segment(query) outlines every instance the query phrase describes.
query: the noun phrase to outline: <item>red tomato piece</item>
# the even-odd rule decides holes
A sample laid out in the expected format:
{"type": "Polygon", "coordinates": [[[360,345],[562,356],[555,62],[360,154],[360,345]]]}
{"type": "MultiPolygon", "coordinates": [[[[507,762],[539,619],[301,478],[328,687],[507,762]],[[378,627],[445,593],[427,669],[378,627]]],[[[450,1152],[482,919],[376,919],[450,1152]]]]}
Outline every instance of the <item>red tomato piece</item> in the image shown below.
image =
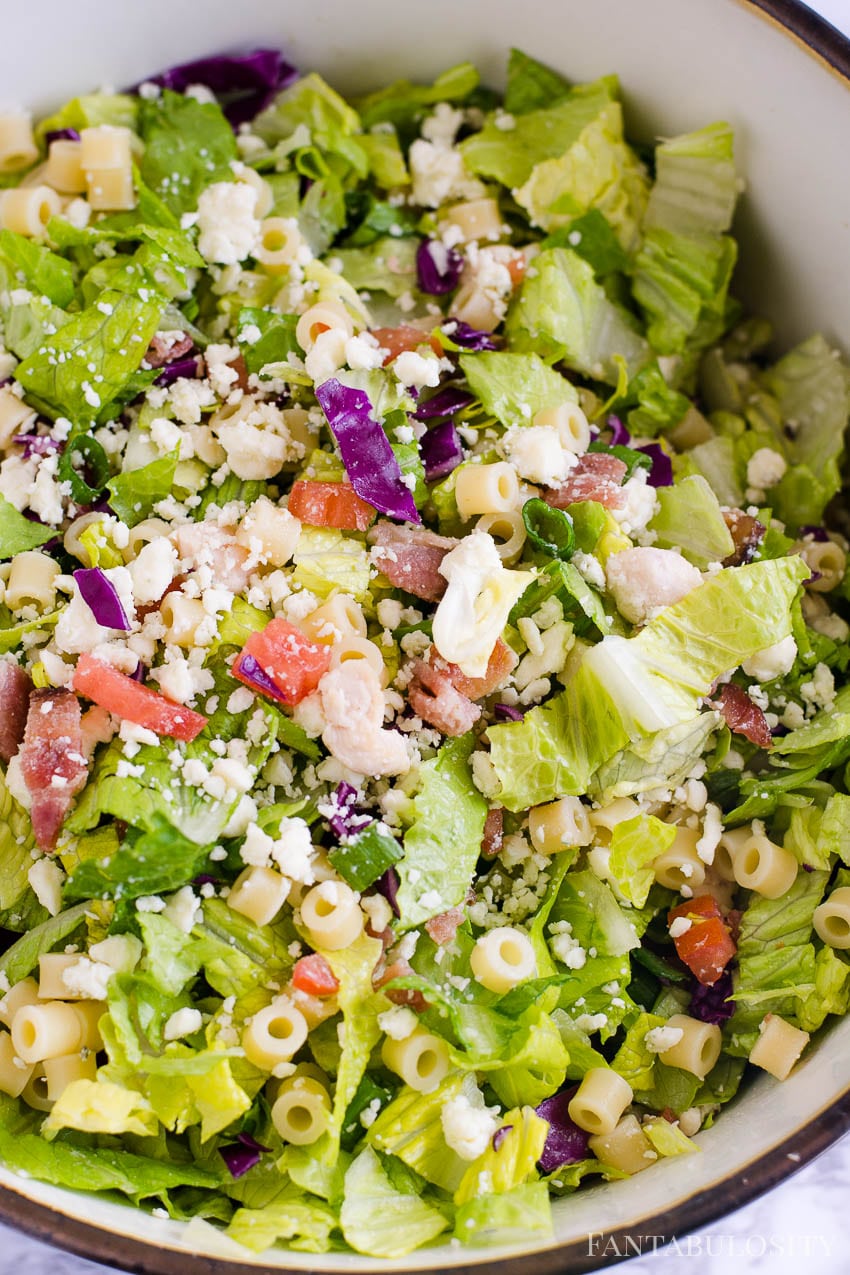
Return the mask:
{"type": "Polygon", "coordinates": [[[442,355],[443,349],[437,337],[431,336],[420,328],[407,324],[403,324],[393,328],[381,328],[373,329],[371,333],[378,341],[380,346],[389,352],[384,361],[385,366],[391,362],[400,354],[407,351],[414,351],[424,344],[429,344],[436,354],[442,355]]]}
{"type": "Polygon", "coordinates": [[[297,990],[321,998],[335,995],[339,989],[339,982],[325,958],[316,952],[298,959],[293,968],[291,978],[292,986],[297,990]]]}
{"type": "Polygon", "coordinates": [[[321,678],[330,667],[331,655],[329,648],[312,642],[297,628],[280,617],[274,619],[261,631],[251,634],[232,667],[232,675],[253,689],[281,702],[292,705],[296,704],[316,689],[321,678]]]}
{"type": "Polygon", "coordinates": [[[208,718],[167,698],[121,673],[108,663],[88,654],[83,654],[79,660],[74,674],[73,689],[116,716],[159,734],[187,742],[195,739],[207,724],[208,718]]]}
{"type": "Polygon", "coordinates": [[[719,980],[729,962],[736,954],[736,946],[722,917],[717,901],[711,895],[703,895],[675,907],[668,914],[668,926],[678,918],[690,919],[691,925],[685,932],[674,938],[675,947],[680,960],[688,967],[702,985],[711,986],[719,980]]]}
{"type": "Polygon", "coordinates": [[[512,283],[515,289],[523,282],[528,265],[528,263],[523,253],[519,252],[504,262],[504,264],[511,278],[512,283]]]}
{"type": "Polygon", "coordinates": [[[290,493],[288,508],[290,513],[308,525],[329,527],[345,530],[366,531],[375,519],[376,511],[372,506],[358,496],[353,487],[346,483],[296,480],[290,493]]]}

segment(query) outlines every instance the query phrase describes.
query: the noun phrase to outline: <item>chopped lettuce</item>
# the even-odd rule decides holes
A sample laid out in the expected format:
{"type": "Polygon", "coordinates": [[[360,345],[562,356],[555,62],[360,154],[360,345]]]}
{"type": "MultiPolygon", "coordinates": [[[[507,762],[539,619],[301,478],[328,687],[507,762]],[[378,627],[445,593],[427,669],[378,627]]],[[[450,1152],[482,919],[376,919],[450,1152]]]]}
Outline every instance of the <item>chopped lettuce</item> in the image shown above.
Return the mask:
{"type": "Polygon", "coordinates": [[[173,489],[179,454],[176,450],[136,469],[122,471],[107,483],[110,507],[127,526],[132,528],[151,514],[155,505],[170,495],[173,489]]]}
{"type": "Polygon", "coordinates": [[[535,353],[522,354],[510,351],[486,351],[474,354],[460,354],[459,363],[471,390],[480,401],[486,413],[493,416],[504,425],[530,424],[536,413],[544,409],[578,401],[577,393],[571,383],[550,367],[535,353]]]}
{"type": "Polygon", "coordinates": [[[734,542],[723,517],[718,499],[705,479],[699,475],[684,476],[673,485],[658,489],[658,509],[649,525],[656,535],[655,543],[661,548],[679,548],[685,558],[699,569],[704,570],[711,563],[723,560],[734,553],[734,542]]]}
{"type": "Polygon", "coordinates": [[[79,1079],[68,1084],[54,1104],[43,1127],[44,1134],[54,1134],[62,1129],[76,1129],[84,1132],[106,1134],[134,1134],[144,1137],[156,1134],[158,1122],[155,1113],[145,1098],[135,1091],[102,1079],[95,1081],[79,1079]]]}
{"type": "Polygon", "coordinates": [[[393,124],[404,137],[412,137],[415,126],[430,108],[441,102],[462,103],[479,86],[478,70],[470,62],[463,62],[446,70],[430,85],[414,84],[404,79],[396,81],[382,89],[361,98],[356,102],[364,130],[370,131],[377,125],[393,124]]]}
{"type": "Polygon", "coordinates": [[[195,210],[202,189],[213,183],[233,179],[231,165],[238,158],[233,130],[216,102],[205,102],[164,89],[157,97],[141,99],[139,107],[139,131],[145,147],[139,168],[144,181],[176,215],[195,210]]]}
{"type": "Polygon", "coordinates": [[[640,814],[616,825],[612,831],[609,864],[610,876],[625,899],[639,909],[644,906],[654,880],[653,861],[670,847],[676,835],[676,827],[651,815],[640,814]]]}
{"type": "Polygon", "coordinates": [[[240,1208],[231,1219],[226,1232],[227,1236],[253,1253],[260,1254],[280,1240],[286,1241],[291,1249],[315,1253],[324,1253],[331,1247],[330,1236],[337,1227],[335,1212],[314,1197],[305,1197],[302,1193],[287,1189],[265,1206],[240,1208]]]}
{"type": "Polygon", "coordinates": [[[345,1175],[344,1195],[340,1213],[340,1224],[347,1243],[357,1252],[370,1256],[390,1258],[401,1257],[438,1236],[448,1225],[443,1213],[420,1198],[413,1179],[406,1188],[395,1185],[377,1153],[367,1146],[352,1163],[345,1175]]]}
{"type": "Polygon", "coordinates": [[[458,1209],[455,1221],[455,1237],[465,1244],[486,1245],[527,1245],[539,1242],[540,1238],[552,1234],[552,1217],[548,1188],[545,1182],[527,1182],[495,1196],[487,1195],[469,1200],[458,1209]]]}
{"type": "Polygon", "coordinates": [[[468,1166],[454,1197],[455,1204],[460,1207],[482,1193],[482,1173],[492,1195],[498,1195],[536,1177],[536,1165],[542,1153],[549,1127],[548,1122],[538,1116],[530,1106],[508,1110],[502,1120],[503,1135],[495,1147],[492,1140],[484,1152],[468,1166]]]}
{"type": "Polygon", "coordinates": [[[463,1094],[469,1082],[462,1073],[456,1072],[449,1075],[439,1086],[427,1093],[421,1093],[404,1086],[396,1096],[379,1114],[366,1133],[366,1142],[379,1151],[396,1156],[427,1181],[451,1193],[457,1189],[466,1170],[466,1164],[446,1143],[441,1117],[443,1107],[446,1102],[463,1094]]]}
{"type": "Polygon", "coordinates": [[[505,111],[515,115],[553,106],[558,101],[568,96],[571,90],[570,85],[560,74],[517,48],[512,48],[509,55],[504,105],[505,111]]]}
{"type": "Polygon", "coordinates": [[[66,309],[74,298],[75,289],[73,268],[70,262],[31,239],[7,229],[1,229],[0,234],[0,268],[7,267],[11,270],[11,281],[31,289],[62,309],[66,309]]]}

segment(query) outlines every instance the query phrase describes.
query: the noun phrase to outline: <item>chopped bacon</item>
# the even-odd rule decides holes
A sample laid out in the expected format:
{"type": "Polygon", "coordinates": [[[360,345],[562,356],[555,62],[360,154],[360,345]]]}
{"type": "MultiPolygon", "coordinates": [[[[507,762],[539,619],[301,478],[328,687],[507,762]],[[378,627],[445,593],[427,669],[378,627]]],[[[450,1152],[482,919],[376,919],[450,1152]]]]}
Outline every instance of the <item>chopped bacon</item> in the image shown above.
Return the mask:
{"type": "Polygon", "coordinates": [[[386,997],[395,1004],[408,1006],[418,1013],[424,1012],[430,1006],[419,989],[407,988],[387,988],[386,984],[396,979],[408,976],[415,972],[406,960],[400,959],[387,966],[382,967],[382,962],[377,966],[372,978],[373,988],[379,990],[384,989],[386,997]]]}
{"type": "Polygon", "coordinates": [[[453,907],[445,912],[431,918],[425,922],[425,929],[433,941],[439,946],[445,946],[454,940],[458,928],[465,920],[464,910],[460,907],[453,907]]]}
{"type": "Polygon", "coordinates": [[[625,463],[613,454],[601,453],[586,453],[572,470],[563,484],[556,488],[544,491],[543,499],[553,507],[563,509],[574,503],[594,500],[609,509],[622,509],[627,497],[621,486],[627,470],[625,463]]]}
{"type": "Polygon", "coordinates": [[[481,855],[486,858],[493,858],[501,851],[503,840],[504,818],[504,809],[500,807],[493,807],[488,811],[485,821],[481,845],[481,855]]]}
{"type": "Polygon", "coordinates": [[[30,694],[32,686],[29,676],[17,663],[3,662],[0,665],[0,759],[7,762],[16,754],[24,737],[30,694]]]}
{"type": "Polygon", "coordinates": [[[732,537],[735,548],[733,552],[724,559],[722,565],[726,567],[742,565],[752,561],[766,533],[766,528],[759,520],[739,509],[731,508],[723,511],[723,516],[732,537]]]}
{"type": "Polygon", "coordinates": [[[387,521],[381,521],[372,530],[369,539],[373,545],[372,557],[375,564],[394,586],[425,600],[435,602],[440,600],[446,590],[447,581],[438,571],[445,556],[458,542],[423,529],[398,526],[387,521]]]}
{"type": "Polygon", "coordinates": [[[417,660],[414,666],[414,674],[408,688],[408,701],[413,712],[447,736],[456,737],[463,735],[469,731],[481,715],[481,709],[454,686],[448,675],[422,660],[417,660]]]}
{"type": "Polygon", "coordinates": [[[240,389],[246,393],[249,389],[249,374],[244,357],[241,353],[226,365],[237,373],[237,379],[233,387],[240,389]]]}
{"type": "Polygon", "coordinates": [[[731,731],[743,735],[753,743],[762,748],[769,748],[772,742],[771,732],[763,710],[752,701],[745,691],[733,683],[727,683],[722,688],[719,698],[720,711],[731,731]]]}
{"type": "Polygon", "coordinates": [[[157,333],[152,338],[145,356],[145,361],[149,367],[158,369],[186,355],[192,350],[194,343],[192,338],[186,333],[173,337],[169,334],[157,333]]]}
{"type": "Polygon", "coordinates": [[[503,684],[518,662],[516,653],[499,637],[490,656],[485,674],[480,677],[467,677],[457,665],[445,661],[431,648],[430,662],[434,668],[448,677],[455,689],[471,700],[477,701],[491,694],[503,684]]]}
{"type": "Polygon", "coordinates": [[[75,695],[67,689],[44,689],[34,691],[30,697],[24,738],[20,751],[21,772],[32,799],[31,814],[36,843],[42,851],[54,851],[61,826],[75,795],[85,785],[88,771],[83,749],[80,705],[75,695]]]}

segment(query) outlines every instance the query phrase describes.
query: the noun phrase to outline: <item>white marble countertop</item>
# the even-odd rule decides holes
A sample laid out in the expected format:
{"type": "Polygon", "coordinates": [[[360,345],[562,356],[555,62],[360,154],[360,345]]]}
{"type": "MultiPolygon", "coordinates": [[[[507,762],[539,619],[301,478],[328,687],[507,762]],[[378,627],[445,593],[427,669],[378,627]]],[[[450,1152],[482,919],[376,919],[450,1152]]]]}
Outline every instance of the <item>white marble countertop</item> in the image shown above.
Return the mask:
{"type": "MultiPolygon", "coordinates": [[[[634,1259],[628,1266],[629,1275],[663,1275],[672,1270],[671,1261],[687,1260],[691,1275],[726,1275],[731,1269],[737,1275],[799,1275],[806,1267],[820,1275],[845,1275],[848,1270],[846,1217],[850,1190],[850,1134],[780,1186],[736,1212],[666,1248],[634,1259]]],[[[113,1269],[63,1253],[0,1224],[0,1275],[103,1275],[113,1269]]],[[[810,6],[850,36],[850,0],[811,0],[810,6]]]]}

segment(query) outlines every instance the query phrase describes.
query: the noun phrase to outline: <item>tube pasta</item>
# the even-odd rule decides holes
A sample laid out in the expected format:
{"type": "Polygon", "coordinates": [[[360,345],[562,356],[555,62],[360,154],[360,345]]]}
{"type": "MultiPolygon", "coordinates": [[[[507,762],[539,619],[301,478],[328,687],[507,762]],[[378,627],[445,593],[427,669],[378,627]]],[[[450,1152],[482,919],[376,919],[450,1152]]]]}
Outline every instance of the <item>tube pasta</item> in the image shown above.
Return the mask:
{"type": "Polygon", "coordinates": [[[68,967],[78,962],[80,958],[78,953],[45,953],[39,959],[39,1000],[64,1000],[83,999],[83,996],[75,996],[64,983],[63,974],[68,967]]]}
{"type": "Polygon", "coordinates": [[[411,1035],[402,1040],[384,1039],[381,1052],[382,1059],[387,1068],[399,1076],[410,1088],[423,1093],[430,1092],[438,1086],[448,1073],[450,1063],[447,1045],[442,1039],[418,1027],[411,1035]]]}
{"type": "Polygon", "coordinates": [[[246,916],[260,926],[268,925],[279,912],[289,895],[291,884],[289,880],[270,867],[255,866],[246,868],[236,879],[227,898],[227,904],[233,910],[246,916]]]}
{"type": "Polygon", "coordinates": [[[300,906],[302,923],[308,933],[309,940],[313,946],[333,951],[348,947],[362,932],[364,917],[355,894],[345,883],[337,881],[325,881],[311,889],[303,898],[300,906]]]}
{"type": "Polygon", "coordinates": [[[605,806],[596,810],[592,809],[587,813],[591,825],[594,830],[594,842],[601,845],[609,845],[611,838],[611,833],[618,824],[634,817],[640,813],[640,807],[632,798],[625,797],[617,799],[605,806]]]}
{"type": "Polygon", "coordinates": [[[704,884],[706,872],[706,866],[697,853],[696,846],[700,836],[699,830],[678,826],[674,840],[670,847],[655,859],[652,865],[656,881],[668,888],[679,891],[685,888],[695,892],[704,884]]]}
{"type": "Polygon", "coordinates": [[[734,857],[733,868],[736,882],[740,885],[770,899],[779,898],[789,890],[797,875],[798,863],[792,854],[771,842],[763,833],[751,832],[750,836],[742,845],[734,857]]]}
{"type": "Polygon", "coordinates": [[[64,1056],[46,1059],[43,1063],[47,1099],[54,1103],[72,1082],[83,1079],[95,1080],[97,1068],[95,1055],[90,1052],[84,1055],[80,1051],[64,1056]]]}
{"type": "Polygon", "coordinates": [[[23,111],[5,110],[0,112],[0,173],[18,172],[28,167],[38,159],[38,148],[35,142],[30,114],[23,111]]]}
{"type": "Polygon", "coordinates": [[[456,204],[447,209],[440,222],[441,234],[450,227],[456,228],[462,236],[459,242],[466,243],[482,240],[498,241],[504,232],[503,224],[497,200],[490,198],[481,198],[456,204]]]}
{"type": "Polygon", "coordinates": [[[818,578],[807,581],[805,588],[818,593],[830,592],[840,584],[845,574],[847,562],[844,550],[834,540],[819,541],[804,541],[799,548],[800,555],[818,578]]]}
{"type": "Polygon", "coordinates": [[[555,428],[565,449],[575,454],[581,454],[587,451],[590,441],[590,426],[584,411],[576,404],[567,402],[559,405],[542,409],[533,416],[533,424],[555,428]]]}
{"type": "Polygon", "coordinates": [[[284,566],[292,557],[300,535],[301,527],[300,520],[290,514],[288,510],[275,504],[265,496],[255,502],[242,520],[236,533],[236,541],[252,552],[259,548],[263,562],[276,567],[284,566]]]}
{"type": "Polygon", "coordinates": [[[354,660],[364,660],[376,673],[382,686],[386,686],[389,679],[389,673],[379,649],[376,644],[366,637],[355,634],[342,635],[342,637],[332,645],[331,668],[335,668],[344,663],[354,660]]]}
{"type": "Polygon", "coordinates": [[[47,1098],[47,1084],[43,1064],[38,1064],[34,1069],[21,1095],[22,1100],[33,1109],[45,1112],[52,1110],[53,1102],[47,1098]]]}
{"type": "Polygon", "coordinates": [[[510,565],[519,559],[528,535],[520,512],[514,510],[487,514],[478,519],[476,529],[485,532],[493,537],[497,552],[504,563],[510,565]]]}
{"type": "Polygon", "coordinates": [[[113,211],[130,210],[136,206],[137,200],[133,182],[132,166],[124,168],[86,169],[87,197],[91,208],[97,211],[113,211]]]}
{"type": "Polygon", "coordinates": [[[317,338],[322,332],[333,329],[343,332],[347,340],[354,332],[354,323],[349,313],[341,301],[331,300],[315,304],[301,315],[296,326],[296,341],[307,353],[311,349],[317,338]]]}
{"type": "Polygon", "coordinates": [[[174,591],[165,595],[160,604],[160,615],[166,627],[165,642],[185,648],[190,648],[196,645],[196,633],[207,617],[202,602],[196,598],[191,598],[182,592],[174,591]]]}
{"type": "Polygon", "coordinates": [[[513,927],[501,926],[490,930],[477,939],[470,956],[470,965],[474,976],[481,985],[494,992],[504,993],[536,975],[536,957],[530,940],[523,932],[513,927]]]}
{"type": "Polygon", "coordinates": [[[48,185],[37,185],[30,187],[21,186],[7,190],[0,197],[0,226],[26,237],[39,238],[44,236],[48,222],[61,211],[61,200],[59,194],[48,185]]]}
{"type": "Polygon", "coordinates": [[[267,217],[261,222],[259,242],[254,251],[254,257],[269,274],[282,274],[289,270],[292,265],[298,262],[304,248],[304,239],[294,218],[267,217]]]}
{"type": "Polygon", "coordinates": [[[82,129],[80,136],[81,160],[84,170],[117,170],[128,168],[132,162],[131,140],[132,136],[131,130],[125,127],[109,125],[101,125],[82,129]]]}
{"type": "Polygon", "coordinates": [[[367,624],[360,604],[348,594],[338,593],[307,615],[300,625],[305,635],[315,642],[328,645],[347,636],[356,636],[365,637],[367,633],[367,624]]]}
{"type": "Polygon", "coordinates": [[[631,1175],[639,1172],[647,1168],[658,1159],[658,1155],[644,1133],[638,1120],[632,1113],[623,1117],[609,1134],[591,1136],[588,1140],[589,1148],[596,1158],[604,1163],[631,1175]]]}
{"type": "Polygon", "coordinates": [[[250,186],[256,192],[256,201],[253,214],[260,219],[266,218],[274,204],[274,196],[271,186],[256,170],[247,165],[242,165],[235,174],[237,181],[250,186]]]}
{"type": "Polygon", "coordinates": [[[749,1054],[749,1061],[780,1080],[786,1079],[801,1055],[810,1038],[810,1034],[797,1028],[778,1015],[770,1013],[766,1015],[759,1027],[759,1038],[749,1054]]]}
{"type": "Polygon", "coordinates": [[[68,139],[57,139],[50,143],[47,160],[43,172],[44,182],[61,194],[79,194],[85,191],[87,184],[82,161],[82,145],[79,141],[68,139]]]}
{"type": "Polygon", "coordinates": [[[597,1135],[611,1134],[633,1097],[632,1087],[617,1072],[605,1067],[595,1067],[586,1073],[568,1107],[569,1116],[580,1128],[597,1135]]]}
{"type": "Polygon", "coordinates": [[[43,612],[53,610],[56,598],[56,581],[61,572],[60,565],[47,555],[38,551],[28,551],[16,555],[12,561],[10,574],[5,593],[5,601],[11,610],[16,611],[27,605],[33,605],[43,612]]]}
{"type": "Polygon", "coordinates": [[[0,1034],[0,1091],[12,1097],[19,1097],[29,1081],[34,1069],[34,1064],[27,1064],[16,1054],[10,1033],[3,1030],[0,1034]]]}
{"type": "Polygon", "coordinates": [[[32,408],[20,398],[7,386],[2,386],[0,390],[0,449],[4,450],[8,448],[14,436],[25,431],[34,422],[36,415],[32,408]]]}
{"type": "Polygon", "coordinates": [[[288,998],[278,997],[271,1004],[254,1015],[247,1024],[242,1035],[242,1046],[249,1061],[263,1069],[271,1070],[281,1062],[288,1062],[307,1040],[308,1026],[303,1014],[288,998]]]}
{"type": "Polygon", "coordinates": [[[725,881],[735,882],[734,865],[735,857],[746,843],[752,834],[752,828],[749,826],[724,831],[715,850],[712,867],[716,875],[725,881]]]}
{"type": "Polygon", "coordinates": [[[567,796],[550,803],[533,808],[529,813],[529,833],[533,845],[538,852],[549,855],[557,853],[569,848],[590,845],[593,840],[593,831],[588,811],[577,796],[567,796]]]}
{"type": "Polygon", "coordinates": [[[103,1046],[103,1041],[99,1026],[100,1021],[107,1011],[107,1005],[102,1001],[80,1001],[71,1006],[76,1014],[81,1025],[82,1036],[81,1041],[81,1047],[97,1053],[103,1046]]]}
{"type": "Polygon", "coordinates": [[[459,515],[464,521],[477,514],[492,514],[509,512],[515,509],[519,500],[519,482],[515,469],[505,461],[490,464],[468,465],[458,470],[455,488],[455,493],[459,515]]]}
{"type": "Polygon", "coordinates": [[[490,292],[478,284],[474,278],[460,285],[451,307],[451,317],[483,331],[491,332],[496,329],[504,316],[504,305],[497,304],[490,292]]]}
{"type": "Polygon", "coordinates": [[[40,1003],[38,985],[33,978],[29,977],[13,985],[0,1001],[0,1021],[5,1027],[10,1027],[15,1015],[19,1009],[27,1005],[32,1005],[40,1003]]]}
{"type": "Polygon", "coordinates": [[[83,1026],[73,1006],[56,1001],[52,1001],[37,1005],[25,1006],[16,1013],[11,1026],[11,1037],[15,1052],[24,1062],[32,1064],[71,1053],[81,1048],[83,1031],[83,1026]]]}
{"type": "Polygon", "coordinates": [[[309,1145],[317,1141],[327,1127],[330,1118],[331,1104],[327,1089],[319,1080],[307,1075],[298,1075],[283,1082],[271,1110],[272,1122],[283,1141],[297,1145],[309,1145]]]}
{"type": "Polygon", "coordinates": [[[850,887],[844,886],[832,891],[826,900],[815,909],[813,916],[813,927],[824,943],[838,950],[850,950],[850,887]]]}
{"type": "Polygon", "coordinates": [[[722,1042],[720,1028],[713,1024],[704,1023],[683,1014],[674,1014],[668,1020],[665,1026],[683,1031],[679,1042],[659,1054],[661,1061],[666,1065],[687,1071],[696,1076],[701,1080],[710,1072],[719,1058],[722,1042]]]}
{"type": "Polygon", "coordinates": [[[128,562],[137,557],[144,545],[171,533],[171,529],[165,521],[157,518],[149,518],[139,523],[129,531],[128,541],[122,555],[128,562]]]}

